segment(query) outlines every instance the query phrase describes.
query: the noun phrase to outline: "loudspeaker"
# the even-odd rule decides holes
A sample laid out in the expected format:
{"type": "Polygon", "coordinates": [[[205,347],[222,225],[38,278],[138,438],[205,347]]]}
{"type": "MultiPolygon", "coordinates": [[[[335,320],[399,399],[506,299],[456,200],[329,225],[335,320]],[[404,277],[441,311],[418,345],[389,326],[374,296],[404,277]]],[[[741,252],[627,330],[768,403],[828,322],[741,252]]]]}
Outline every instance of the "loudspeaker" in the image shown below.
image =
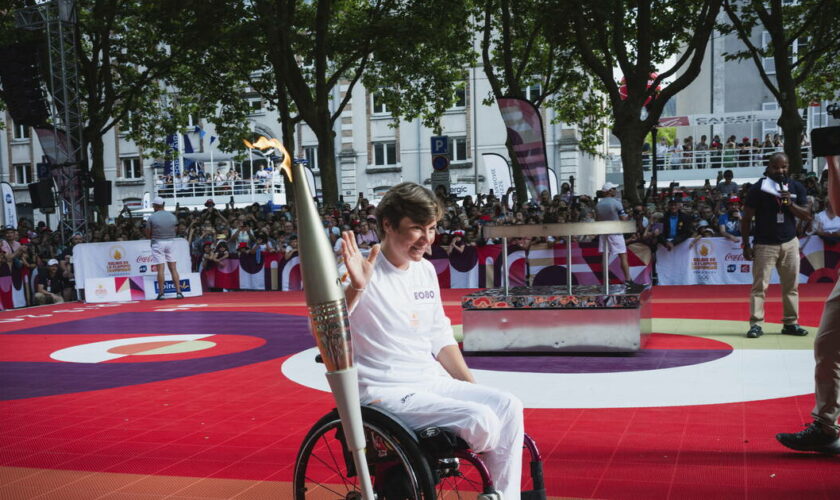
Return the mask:
{"type": "Polygon", "coordinates": [[[28,184],[31,202],[33,208],[51,208],[55,206],[55,203],[52,188],[52,181],[48,179],[45,179],[34,183],[28,184]]]}
{"type": "Polygon", "coordinates": [[[15,124],[30,126],[37,128],[46,126],[49,116],[38,64],[39,59],[38,46],[34,43],[19,43],[11,45],[0,47],[0,58],[3,62],[0,66],[0,83],[2,83],[2,97],[6,104],[15,124]]]}
{"type": "Polygon", "coordinates": [[[94,183],[94,204],[98,206],[109,206],[112,202],[112,182],[107,180],[96,180],[94,183]]]}
{"type": "Polygon", "coordinates": [[[840,155],[840,126],[834,126],[811,129],[811,141],[812,153],[815,157],[840,155]]]}

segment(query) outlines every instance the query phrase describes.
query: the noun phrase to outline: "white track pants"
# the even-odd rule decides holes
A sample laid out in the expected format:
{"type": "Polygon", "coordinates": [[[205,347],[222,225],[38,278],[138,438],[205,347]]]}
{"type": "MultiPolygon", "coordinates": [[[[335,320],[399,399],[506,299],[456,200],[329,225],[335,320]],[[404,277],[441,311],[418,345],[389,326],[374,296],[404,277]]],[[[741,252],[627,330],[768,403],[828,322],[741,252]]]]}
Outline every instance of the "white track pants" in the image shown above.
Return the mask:
{"type": "Polygon", "coordinates": [[[399,417],[405,424],[414,429],[436,426],[453,430],[471,446],[472,451],[485,453],[483,458],[494,481],[496,489],[502,493],[505,500],[520,500],[524,426],[523,421],[523,405],[517,397],[501,390],[444,377],[435,377],[421,383],[362,387],[361,398],[363,402],[379,406],[399,417]]]}

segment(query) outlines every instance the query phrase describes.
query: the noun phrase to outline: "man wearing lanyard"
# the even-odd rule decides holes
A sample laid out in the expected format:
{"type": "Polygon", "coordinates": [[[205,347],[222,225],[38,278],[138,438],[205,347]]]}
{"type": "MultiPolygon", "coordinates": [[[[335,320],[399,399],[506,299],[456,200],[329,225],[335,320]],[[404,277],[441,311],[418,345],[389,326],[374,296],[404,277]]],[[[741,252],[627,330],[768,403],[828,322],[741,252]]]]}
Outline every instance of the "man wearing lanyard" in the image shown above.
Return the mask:
{"type": "Polygon", "coordinates": [[[807,335],[807,331],[798,325],[798,286],[800,262],[799,251],[799,242],[796,236],[796,218],[807,220],[811,218],[807,200],[807,193],[803,186],[795,180],[788,180],[788,157],[783,153],[775,153],[770,156],[764,178],[760,179],[749,191],[746,198],[743,217],[741,223],[742,247],[745,260],[753,261],[753,281],[750,298],[750,327],[746,336],[750,338],[757,338],[763,335],[762,325],[765,318],[765,294],[773,268],[777,269],[782,286],[783,318],[782,334],[801,336],[807,335]],[[749,237],[753,216],[755,220],[753,235],[755,248],[751,247],[749,237]]]}

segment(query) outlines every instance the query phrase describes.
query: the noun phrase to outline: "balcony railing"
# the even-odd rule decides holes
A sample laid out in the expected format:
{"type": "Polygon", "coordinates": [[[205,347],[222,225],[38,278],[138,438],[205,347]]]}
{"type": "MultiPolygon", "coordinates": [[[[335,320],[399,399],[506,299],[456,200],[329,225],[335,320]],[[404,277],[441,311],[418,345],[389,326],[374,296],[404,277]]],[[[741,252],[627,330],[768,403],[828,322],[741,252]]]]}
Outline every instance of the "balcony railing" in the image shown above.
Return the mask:
{"type": "MultiPolygon", "coordinates": [[[[657,157],[657,164],[660,170],[676,170],[714,168],[731,169],[745,167],[757,167],[764,166],[766,158],[771,154],[777,152],[784,152],[783,147],[764,148],[760,147],[754,148],[750,147],[745,149],[736,148],[732,149],[697,151],[667,152],[663,158],[657,157]]],[[[643,153],[643,170],[651,170],[652,158],[649,153],[643,153]]],[[[811,160],[811,152],[810,145],[802,148],[803,164],[811,160]]]]}
{"type": "Polygon", "coordinates": [[[229,180],[208,182],[166,183],[155,185],[155,195],[179,203],[183,206],[196,205],[204,205],[207,198],[213,198],[216,203],[226,203],[231,196],[236,206],[248,205],[254,203],[265,204],[270,201],[276,205],[286,205],[286,194],[282,179],[252,179],[248,180],[229,180]]]}
{"type": "MultiPolygon", "coordinates": [[[[718,150],[670,152],[657,155],[658,170],[725,169],[733,169],[747,167],[763,167],[767,156],[776,152],[784,152],[782,147],[767,148],[731,149],[718,150]]],[[[611,157],[608,167],[608,172],[617,173],[622,171],[622,164],[620,156],[616,155],[611,157]]],[[[642,156],[643,171],[652,171],[652,155],[648,152],[644,152],[642,156]]],[[[810,146],[804,146],[802,150],[803,165],[807,165],[812,159],[810,146]]]]}

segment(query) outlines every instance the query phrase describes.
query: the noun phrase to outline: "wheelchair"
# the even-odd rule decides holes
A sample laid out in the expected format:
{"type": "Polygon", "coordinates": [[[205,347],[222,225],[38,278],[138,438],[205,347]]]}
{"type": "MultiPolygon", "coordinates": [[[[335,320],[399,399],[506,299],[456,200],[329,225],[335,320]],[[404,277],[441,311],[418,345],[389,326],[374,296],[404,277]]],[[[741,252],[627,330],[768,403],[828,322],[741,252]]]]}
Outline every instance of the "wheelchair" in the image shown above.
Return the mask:
{"type": "MultiPolygon", "coordinates": [[[[366,441],[366,456],[376,500],[435,500],[465,499],[492,500],[499,498],[489,473],[480,456],[469,449],[469,445],[450,431],[437,427],[430,427],[414,431],[406,426],[396,417],[383,409],[372,406],[362,406],[362,416],[366,441]]],[[[320,419],[308,432],[299,450],[294,467],[293,488],[295,500],[329,499],[358,500],[362,498],[351,453],[347,449],[337,410],[333,410],[320,419]]],[[[522,500],[546,500],[541,457],[534,441],[526,433],[523,448],[523,470],[526,463],[530,463],[530,477],[523,483],[522,500]]]]}

